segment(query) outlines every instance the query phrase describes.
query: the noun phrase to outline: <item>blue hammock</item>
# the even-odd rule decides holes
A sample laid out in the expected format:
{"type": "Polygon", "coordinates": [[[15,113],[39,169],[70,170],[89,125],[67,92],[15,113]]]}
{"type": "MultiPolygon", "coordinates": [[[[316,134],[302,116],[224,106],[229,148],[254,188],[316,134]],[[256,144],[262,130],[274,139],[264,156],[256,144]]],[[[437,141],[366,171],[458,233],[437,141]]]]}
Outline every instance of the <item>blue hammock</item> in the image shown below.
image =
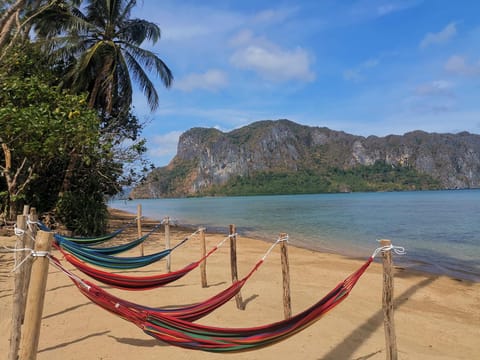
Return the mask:
{"type": "Polygon", "coordinates": [[[141,244],[154,232],[162,225],[159,224],[152,228],[149,232],[143,236],[128,243],[110,247],[95,247],[77,243],[68,240],[61,236],[54,235],[55,241],[61,246],[68,246],[71,248],[77,247],[85,250],[86,251],[90,251],[94,253],[99,253],[107,255],[113,255],[132,249],[141,244]]]}
{"type": "Polygon", "coordinates": [[[162,259],[169,255],[174,250],[189,240],[188,236],[174,247],[152,254],[143,256],[131,257],[119,257],[100,253],[102,252],[97,252],[91,249],[91,248],[87,250],[75,244],[64,242],[55,246],[60,250],[68,252],[74,256],[86,262],[102,267],[113,269],[134,269],[146,266],[162,259]]]}
{"type": "MultiPolygon", "coordinates": [[[[57,234],[54,235],[56,239],[68,240],[69,241],[81,244],[96,244],[104,242],[111,239],[115,237],[121,233],[127,228],[133,224],[132,222],[119,229],[108,234],[103,235],[96,237],[71,237],[63,235],[57,234]]],[[[40,230],[51,232],[52,230],[43,223],[39,221],[38,224],[40,230]]]]}

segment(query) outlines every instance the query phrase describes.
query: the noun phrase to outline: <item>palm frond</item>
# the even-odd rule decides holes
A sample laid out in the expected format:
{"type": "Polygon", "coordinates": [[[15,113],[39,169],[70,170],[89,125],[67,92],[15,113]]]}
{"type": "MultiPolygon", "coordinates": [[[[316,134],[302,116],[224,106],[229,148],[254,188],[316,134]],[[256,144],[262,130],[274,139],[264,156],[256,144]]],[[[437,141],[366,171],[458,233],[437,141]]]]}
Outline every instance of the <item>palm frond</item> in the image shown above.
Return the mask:
{"type": "Polygon", "coordinates": [[[141,65],[137,62],[136,58],[127,52],[125,55],[125,59],[134,77],[137,81],[142,91],[146,97],[151,110],[157,110],[159,103],[159,98],[157,93],[153,84],[143,69],[141,65]]]}
{"type": "Polygon", "coordinates": [[[133,58],[144,66],[148,71],[152,71],[160,77],[165,87],[171,87],[173,80],[173,75],[171,71],[168,67],[157,55],[150,51],[139,47],[128,44],[124,44],[127,51],[133,58]]]}
{"type": "Polygon", "coordinates": [[[134,20],[129,20],[124,23],[123,26],[118,33],[119,38],[125,41],[139,46],[146,40],[150,40],[154,44],[159,40],[161,36],[161,32],[159,27],[155,24],[141,19],[132,19],[134,20]]]}

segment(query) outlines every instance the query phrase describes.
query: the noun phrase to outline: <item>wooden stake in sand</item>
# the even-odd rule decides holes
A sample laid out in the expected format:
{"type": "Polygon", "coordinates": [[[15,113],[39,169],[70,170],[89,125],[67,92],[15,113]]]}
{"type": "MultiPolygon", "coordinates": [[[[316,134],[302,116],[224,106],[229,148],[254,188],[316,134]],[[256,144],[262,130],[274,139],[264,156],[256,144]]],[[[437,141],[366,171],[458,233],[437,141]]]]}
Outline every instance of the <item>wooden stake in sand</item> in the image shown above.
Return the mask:
{"type": "MultiPolygon", "coordinates": [[[[15,270],[13,303],[12,308],[12,319],[10,339],[10,350],[8,360],[16,360],[20,344],[21,334],[21,329],[25,308],[25,303],[24,292],[26,275],[24,266],[25,262],[23,262],[22,266],[21,266],[15,270]]],[[[16,243],[16,249],[24,249],[26,246],[26,217],[23,215],[18,215],[16,225],[18,233],[16,243]]],[[[29,254],[23,251],[14,254],[17,264],[20,264],[29,254]]]]}
{"type": "MultiPolygon", "coordinates": [[[[201,252],[200,257],[203,258],[205,257],[206,253],[205,232],[205,228],[201,228],[199,229],[200,239],[200,248],[201,252]]],[[[203,289],[207,287],[206,262],[206,259],[204,259],[200,264],[201,284],[203,289]]]]}
{"type": "MultiPolygon", "coordinates": [[[[231,267],[232,283],[238,281],[237,259],[236,252],[236,230],[235,225],[231,224],[229,227],[230,241],[230,253],[231,267]]],[[[235,297],[237,306],[238,309],[243,310],[245,309],[245,305],[243,301],[240,291],[235,297]]]]}
{"type": "Polygon", "coordinates": [[[280,241],[281,259],[282,268],[283,288],[283,294],[284,314],[286,320],[291,317],[291,307],[290,284],[289,264],[288,253],[288,249],[287,244],[288,234],[284,233],[280,233],[280,238],[283,241],[280,241]]]}
{"type": "Polygon", "coordinates": [[[39,231],[35,243],[35,247],[34,260],[32,266],[32,271],[26,306],[24,326],[20,344],[20,353],[19,360],[35,360],[37,353],[43,309],[48,272],[49,260],[45,255],[50,251],[54,233],[50,232],[39,231]]]}
{"type": "MultiPolygon", "coordinates": [[[[142,208],[141,204],[137,204],[137,230],[138,238],[142,237],[142,224],[141,220],[142,216],[142,208]]],[[[142,256],[144,256],[144,246],[143,241],[140,247],[141,255],[142,256]]]]}
{"type": "MultiPolygon", "coordinates": [[[[25,244],[26,248],[34,249],[35,244],[34,239],[36,238],[37,228],[36,223],[38,220],[38,216],[36,210],[37,209],[33,207],[29,209],[30,216],[29,214],[28,222],[31,224],[27,224],[25,244]]],[[[23,291],[23,298],[26,303],[31,274],[32,258],[29,258],[22,267],[24,268],[25,277],[23,291]]],[[[24,207],[24,216],[28,210],[24,207]]],[[[24,320],[22,317],[22,325],[24,320]]]]}
{"type": "MultiPolygon", "coordinates": [[[[170,234],[170,218],[167,216],[164,220],[165,240],[165,247],[166,249],[170,249],[171,247],[170,234]]],[[[167,272],[171,272],[171,258],[170,254],[169,254],[166,259],[166,264],[167,272]]]]}
{"type": "MultiPolygon", "coordinates": [[[[393,266],[391,250],[386,250],[382,251],[383,267],[383,297],[382,301],[384,317],[384,328],[386,344],[386,360],[398,360],[394,321],[393,298],[393,266]]],[[[383,238],[380,242],[382,247],[387,246],[391,246],[391,241],[383,238]]]]}

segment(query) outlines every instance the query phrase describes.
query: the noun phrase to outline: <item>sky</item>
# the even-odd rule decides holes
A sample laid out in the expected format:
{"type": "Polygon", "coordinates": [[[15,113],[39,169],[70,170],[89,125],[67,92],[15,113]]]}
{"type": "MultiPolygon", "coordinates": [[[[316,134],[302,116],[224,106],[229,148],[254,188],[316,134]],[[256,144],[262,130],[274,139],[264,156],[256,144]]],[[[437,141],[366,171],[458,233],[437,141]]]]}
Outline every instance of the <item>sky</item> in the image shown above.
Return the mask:
{"type": "Polygon", "coordinates": [[[168,90],[152,75],[160,100],[158,110],[151,112],[142,93],[137,90],[133,98],[134,111],[145,125],[143,136],[147,139],[148,157],[156,166],[166,166],[175,155],[179,136],[193,127],[216,128],[225,132],[262,120],[288,119],[303,125],[324,127],[360,136],[399,134],[415,130],[442,133],[457,133],[463,130],[480,135],[480,0],[316,0],[294,1],[270,0],[170,0],[138,0],[131,17],[155,22],[161,29],[161,39],[155,44],[145,43],[141,46],[156,53],[174,73],[174,83],[168,90]]]}

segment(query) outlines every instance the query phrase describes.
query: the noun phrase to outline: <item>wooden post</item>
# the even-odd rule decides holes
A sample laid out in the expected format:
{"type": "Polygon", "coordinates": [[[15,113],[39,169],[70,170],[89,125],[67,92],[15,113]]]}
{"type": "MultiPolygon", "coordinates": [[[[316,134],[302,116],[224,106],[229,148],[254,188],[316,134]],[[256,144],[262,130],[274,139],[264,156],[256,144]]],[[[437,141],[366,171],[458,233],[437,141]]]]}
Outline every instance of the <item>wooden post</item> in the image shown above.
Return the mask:
{"type": "MultiPolygon", "coordinates": [[[[10,350],[8,360],[17,360],[17,357],[20,344],[21,334],[21,327],[25,309],[24,287],[25,279],[25,271],[24,264],[15,270],[13,302],[12,307],[12,318],[10,338],[10,350]]],[[[23,233],[17,236],[16,243],[16,248],[21,250],[25,248],[27,234],[25,233],[26,227],[26,217],[23,215],[18,215],[16,225],[18,230],[23,233]]],[[[30,255],[26,252],[22,251],[14,254],[16,260],[15,263],[18,264],[24,260],[26,256],[30,255]]]]}
{"type": "MultiPolygon", "coordinates": [[[[383,295],[382,302],[384,318],[384,328],[386,344],[386,360],[398,360],[394,320],[393,297],[394,296],[393,285],[393,267],[391,250],[387,250],[382,252],[383,266],[383,295]]],[[[381,246],[390,246],[392,241],[384,239],[380,241],[381,246]]]]}
{"type": "MultiPolygon", "coordinates": [[[[291,306],[290,283],[289,264],[288,253],[288,249],[286,240],[280,241],[281,259],[282,268],[283,286],[283,294],[284,314],[286,320],[291,317],[291,306]]],[[[280,239],[286,239],[288,235],[285,233],[280,233],[280,239]]]]}
{"type": "MultiPolygon", "coordinates": [[[[142,208],[141,204],[137,204],[137,230],[138,238],[142,237],[142,224],[141,220],[142,216],[142,208]]],[[[141,255],[142,256],[144,256],[144,245],[143,241],[140,247],[141,255]]]]}
{"type": "MultiPolygon", "coordinates": [[[[230,241],[230,251],[231,269],[232,283],[238,281],[237,259],[236,252],[236,230],[235,225],[231,224],[229,227],[230,241]]],[[[241,293],[240,292],[235,296],[237,307],[238,309],[243,310],[245,309],[245,305],[244,305],[241,293]]]]}
{"type": "MultiPolygon", "coordinates": [[[[201,280],[202,288],[206,288],[207,286],[206,264],[206,259],[204,259],[200,264],[200,268],[201,280]]],[[[200,242],[201,252],[200,256],[201,258],[205,257],[206,253],[205,232],[205,228],[201,228],[200,231],[200,242]]]]}
{"type": "MultiPolygon", "coordinates": [[[[167,216],[165,219],[164,227],[165,231],[165,247],[166,249],[170,249],[171,247],[170,234],[170,218],[167,216]]],[[[169,254],[166,259],[166,262],[167,272],[171,272],[171,254],[169,254]]]]}
{"type": "Polygon", "coordinates": [[[30,207],[29,205],[24,205],[23,211],[23,215],[26,216],[28,216],[29,215],[30,207]]]}
{"type": "MultiPolygon", "coordinates": [[[[20,360],[35,360],[36,358],[40,333],[42,315],[45,296],[45,292],[48,272],[49,260],[46,256],[38,256],[33,259],[31,280],[29,288],[25,314],[25,318],[23,332],[20,345],[20,360]]],[[[36,238],[35,247],[35,252],[49,252],[53,239],[53,232],[39,231],[36,238]]]]}
{"type": "MultiPolygon", "coordinates": [[[[23,298],[25,303],[28,295],[28,290],[30,282],[32,264],[33,260],[32,258],[29,258],[24,264],[23,266],[25,270],[25,277],[23,291],[23,298]]],[[[26,231],[26,235],[25,244],[26,248],[34,249],[35,245],[34,239],[36,238],[37,229],[36,225],[27,226],[26,231]]],[[[29,221],[32,223],[36,223],[38,220],[38,216],[36,210],[37,209],[33,207],[29,209],[30,214],[29,217],[29,221]]],[[[26,211],[24,207],[24,215],[26,211]]],[[[22,325],[24,320],[22,317],[22,325]]]]}

